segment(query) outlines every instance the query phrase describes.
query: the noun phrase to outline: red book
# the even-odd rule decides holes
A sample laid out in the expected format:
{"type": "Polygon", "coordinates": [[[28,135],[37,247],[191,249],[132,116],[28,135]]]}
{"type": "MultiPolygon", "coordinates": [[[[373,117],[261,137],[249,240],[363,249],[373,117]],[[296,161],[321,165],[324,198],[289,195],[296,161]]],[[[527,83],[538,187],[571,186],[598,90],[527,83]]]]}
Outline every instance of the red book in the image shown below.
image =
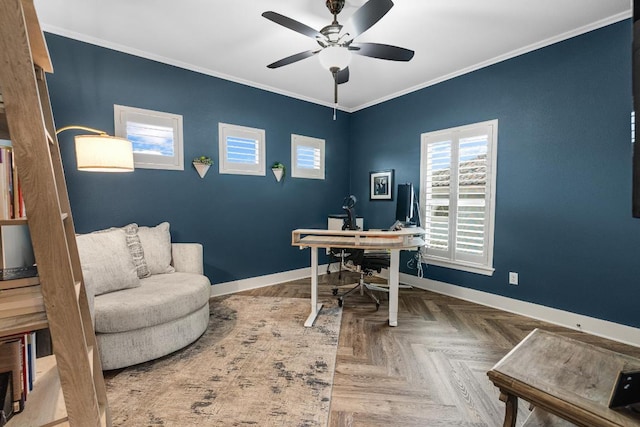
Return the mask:
{"type": "Polygon", "coordinates": [[[26,401],[29,388],[28,387],[28,362],[27,339],[27,334],[23,334],[21,338],[22,356],[23,361],[22,366],[23,395],[24,400],[26,401]]]}
{"type": "Polygon", "coordinates": [[[22,190],[19,180],[18,182],[18,187],[19,207],[19,218],[23,218],[27,216],[26,215],[22,190]]]}

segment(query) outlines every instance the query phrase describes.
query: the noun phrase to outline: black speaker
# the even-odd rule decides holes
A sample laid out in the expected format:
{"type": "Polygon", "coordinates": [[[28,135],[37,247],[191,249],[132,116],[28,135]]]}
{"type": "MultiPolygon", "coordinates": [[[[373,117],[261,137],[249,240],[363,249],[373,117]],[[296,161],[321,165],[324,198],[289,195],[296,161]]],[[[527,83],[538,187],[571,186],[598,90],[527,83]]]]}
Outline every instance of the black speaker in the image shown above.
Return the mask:
{"type": "Polygon", "coordinates": [[[632,211],[633,217],[640,218],[640,0],[633,0],[633,32],[632,55],[632,85],[633,105],[635,113],[634,126],[634,142],[632,145],[632,211]]]}
{"type": "Polygon", "coordinates": [[[609,405],[610,408],[615,408],[640,403],[640,371],[621,371],[618,376],[617,380],[611,394],[609,405]]]}

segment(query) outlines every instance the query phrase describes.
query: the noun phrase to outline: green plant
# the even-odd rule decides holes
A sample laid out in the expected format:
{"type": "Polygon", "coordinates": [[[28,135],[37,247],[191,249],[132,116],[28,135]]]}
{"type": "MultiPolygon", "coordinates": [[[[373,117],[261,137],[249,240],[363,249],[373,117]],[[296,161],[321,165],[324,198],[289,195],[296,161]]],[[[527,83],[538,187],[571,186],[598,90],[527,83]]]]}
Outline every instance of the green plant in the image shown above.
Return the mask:
{"type": "Polygon", "coordinates": [[[286,170],[285,165],[280,162],[274,162],[271,168],[274,169],[282,169],[284,171],[286,170]]]}
{"type": "Polygon", "coordinates": [[[201,156],[196,158],[195,159],[194,157],[193,162],[202,164],[207,165],[212,165],[213,163],[212,159],[210,157],[206,156],[201,156]]]}

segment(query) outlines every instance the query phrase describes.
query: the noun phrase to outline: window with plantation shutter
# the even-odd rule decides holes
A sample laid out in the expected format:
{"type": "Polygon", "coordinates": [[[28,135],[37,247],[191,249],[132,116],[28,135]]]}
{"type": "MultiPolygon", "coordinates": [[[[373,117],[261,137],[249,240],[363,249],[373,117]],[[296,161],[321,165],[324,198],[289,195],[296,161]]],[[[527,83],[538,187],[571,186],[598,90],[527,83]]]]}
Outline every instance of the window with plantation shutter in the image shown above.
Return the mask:
{"type": "Polygon", "coordinates": [[[493,274],[493,232],[494,226],[497,134],[498,120],[486,122],[422,134],[421,139],[421,191],[420,200],[425,229],[427,234],[427,263],[489,275],[493,274]]]}
{"type": "Polygon", "coordinates": [[[325,154],[325,140],[292,134],[291,157],[292,171],[290,176],[298,178],[321,179],[325,178],[324,172],[325,154]]]}
{"type": "Polygon", "coordinates": [[[131,141],[133,150],[135,168],[179,170],[184,170],[183,153],[183,139],[182,116],[175,114],[118,105],[114,105],[114,123],[116,136],[125,138],[131,141]]]}
{"type": "Polygon", "coordinates": [[[224,174],[265,175],[265,131],[261,129],[257,129],[223,123],[219,123],[219,173],[224,174]]]}

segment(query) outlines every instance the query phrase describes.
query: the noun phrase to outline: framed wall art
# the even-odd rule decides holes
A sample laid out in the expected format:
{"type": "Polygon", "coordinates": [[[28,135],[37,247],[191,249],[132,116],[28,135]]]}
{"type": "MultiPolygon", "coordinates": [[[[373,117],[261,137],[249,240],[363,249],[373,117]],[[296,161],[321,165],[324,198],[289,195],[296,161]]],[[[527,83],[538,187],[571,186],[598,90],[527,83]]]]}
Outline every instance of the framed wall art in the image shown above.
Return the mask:
{"type": "Polygon", "coordinates": [[[377,171],[370,172],[370,200],[393,200],[393,189],[394,169],[389,170],[377,171]]]}

